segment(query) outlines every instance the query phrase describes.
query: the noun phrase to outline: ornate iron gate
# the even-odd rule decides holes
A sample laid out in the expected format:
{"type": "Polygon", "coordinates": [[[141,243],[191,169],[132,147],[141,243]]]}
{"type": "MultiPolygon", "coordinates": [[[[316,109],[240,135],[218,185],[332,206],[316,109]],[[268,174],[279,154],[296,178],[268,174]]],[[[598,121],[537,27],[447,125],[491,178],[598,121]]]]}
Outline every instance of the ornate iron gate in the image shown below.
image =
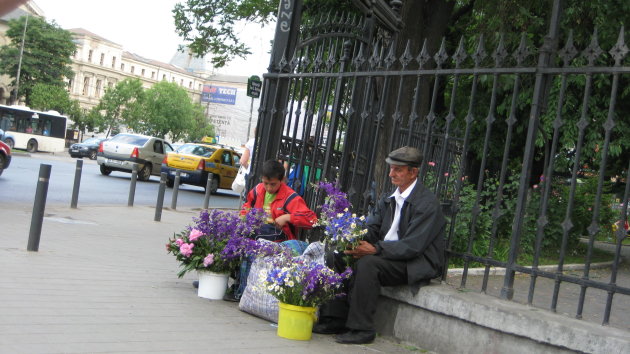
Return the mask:
{"type": "Polygon", "coordinates": [[[627,218],[630,166],[628,146],[619,143],[623,137],[619,122],[627,129],[627,121],[616,102],[622,91],[619,80],[628,80],[630,69],[625,63],[627,51],[622,27],[616,44],[605,53],[599,45],[596,30],[590,43],[579,52],[570,34],[559,35],[560,1],[554,1],[548,34],[538,48],[532,47],[524,33],[519,41],[507,41],[503,35],[491,40],[462,38],[456,48],[449,49],[445,40],[437,51],[431,52],[425,44],[418,53],[412,53],[409,46],[396,48],[399,1],[392,1],[393,8],[382,1],[354,1],[364,15],[331,14],[303,19],[300,0],[282,0],[270,68],[265,77],[259,114],[254,169],[256,175],[265,159],[279,159],[287,163],[290,183],[313,206],[319,197],[305,185],[320,180],[336,181],[348,192],[356,211],[367,213],[379,194],[390,189],[383,155],[394,148],[408,144],[420,148],[426,158],[420,173],[421,179],[437,193],[449,218],[449,258],[463,266],[462,286],[466,286],[468,269],[475,264],[486,268],[481,290],[486,292],[490,267],[505,268],[501,298],[513,299],[515,274],[529,275],[528,303],[532,304],[537,279],[541,277],[555,281],[550,307],[555,312],[561,284],[575,284],[581,288],[575,316],[581,318],[587,289],[598,289],[608,292],[602,323],[608,324],[615,294],[630,296],[630,286],[616,284],[623,240],[627,237],[623,227],[614,232],[610,229],[615,222],[623,224],[627,218]],[[595,240],[607,232],[616,248],[609,280],[589,278],[595,240]],[[582,275],[565,275],[564,268],[568,247],[581,236],[586,237],[587,251],[582,275]],[[554,248],[558,263],[552,272],[539,267],[540,258],[554,248]],[[598,134],[602,141],[595,147],[586,145],[585,134],[598,134]],[[594,93],[608,97],[605,106],[592,103],[594,93]],[[609,163],[612,158],[625,164],[614,174],[609,163]],[[584,198],[583,180],[592,186],[590,198],[584,198]],[[615,195],[606,191],[612,183],[621,188],[615,195]],[[531,259],[518,259],[527,246],[531,259]],[[586,149],[596,149],[595,153],[585,154],[586,149]],[[557,45],[562,36],[565,45],[557,45]]]}

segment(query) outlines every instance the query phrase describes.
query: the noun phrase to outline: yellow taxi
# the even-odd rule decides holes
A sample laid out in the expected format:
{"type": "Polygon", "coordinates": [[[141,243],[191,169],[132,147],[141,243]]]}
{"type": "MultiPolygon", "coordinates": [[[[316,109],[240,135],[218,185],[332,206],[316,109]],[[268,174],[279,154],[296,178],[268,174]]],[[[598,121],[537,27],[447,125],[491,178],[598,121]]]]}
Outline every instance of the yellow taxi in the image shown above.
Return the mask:
{"type": "Polygon", "coordinates": [[[173,187],[176,172],[180,170],[180,183],[206,187],[207,181],[209,174],[213,174],[213,179],[209,190],[213,194],[217,192],[218,188],[231,189],[232,183],[237,174],[240,164],[240,154],[227,146],[217,144],[199,143],[186,143],[173,152],[167,154],[162,162],[161,172],[167,172],[167,187],[173,187]]]}

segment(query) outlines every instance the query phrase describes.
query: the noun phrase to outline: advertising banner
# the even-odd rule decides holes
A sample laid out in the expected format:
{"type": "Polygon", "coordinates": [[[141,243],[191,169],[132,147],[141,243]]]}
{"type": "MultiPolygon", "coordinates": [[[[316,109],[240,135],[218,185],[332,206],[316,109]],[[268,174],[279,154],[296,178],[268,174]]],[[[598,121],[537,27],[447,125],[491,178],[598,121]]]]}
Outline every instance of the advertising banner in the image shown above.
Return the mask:
{"type": "Polygon", "coordinates": [[[208,85],[204,85],[201,98],[202,102],[218,103],[223,104],[235,105],[236,103],[237,88],[208,85]]]}

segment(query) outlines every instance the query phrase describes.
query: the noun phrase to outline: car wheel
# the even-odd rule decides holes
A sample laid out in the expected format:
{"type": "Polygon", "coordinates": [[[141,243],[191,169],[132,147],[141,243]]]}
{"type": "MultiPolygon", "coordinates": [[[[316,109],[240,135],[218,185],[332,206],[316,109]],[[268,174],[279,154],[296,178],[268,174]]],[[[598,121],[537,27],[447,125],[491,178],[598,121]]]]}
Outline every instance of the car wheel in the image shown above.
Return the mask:
{"type": "Polygon", "coordinates": [[[38,150],[38,144],[36,140],[32,139],[28,141],[27,146],[27,151],[30,153],[36,153],[38,150]]]}
{"type": "Polygon", "coordinates": [[[213,174],[213,178],[210,187],[210,193],[212,194],[216,194],[218,190],[219,184],[219,177],[215,174],[213,174]]]}
{"type": "Polygon", "coordinates": [[[112,170],[107,167],[104,165],[100,165],[100,170],[101,174],[107,176],[111,174],[112,170]]]}
{"type": "Polygon", "coordinates": [[[0,174],[1,176],[4,169],[6,158],[5,156],[0,154],[0,174]]]}
{"type": "Polygon", "coordinates": [[[173,188],[174,186],[174,180],[170,179],[167,178],[166,182],[166,186],[170,188],[173,188]]]}
{"type": "Polygon", "coordinates": [[[142,181],[147,181],[150,179],[151,173],[151,166],[150,164],[146,164],[139,170],[138,174],[138,178],[142,181]]]}
{"type": "Polygon", "coordinates": [[[15,143],[13,139],[11,138],[7,138],[6,137],[5,142],[12,150],[14,147],[15,143]]]}
{"type": "Polygon", "coordinates": [[[95,151],[90,151],[89,154],[89,158],[92,160],[96,160],[97,156],[97,152],[95,151]]]}

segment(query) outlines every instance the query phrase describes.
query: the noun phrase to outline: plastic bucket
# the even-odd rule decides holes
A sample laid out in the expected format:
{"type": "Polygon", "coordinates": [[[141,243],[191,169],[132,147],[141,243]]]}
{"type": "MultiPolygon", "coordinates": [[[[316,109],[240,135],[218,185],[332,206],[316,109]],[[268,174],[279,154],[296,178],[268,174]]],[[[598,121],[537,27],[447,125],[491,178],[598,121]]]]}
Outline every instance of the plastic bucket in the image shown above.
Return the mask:
{"type": "Polygon", "coordinates": [[[198,289],[198,296],[203,298],[215,300],[221,300],[223,297],[227,289],[228,278],[228,274],[210,272],[208,271],[198,271],[199,280],[198,289]]]}
{"type": "Polygon", "coordinates": [[[310,340],[312,336],[312,328],[316,317],[315,318],[316,307],[305,307],[286,304],[279,302],[278,326],[277,335],[284,338],[296,340],[310,340]]]}

